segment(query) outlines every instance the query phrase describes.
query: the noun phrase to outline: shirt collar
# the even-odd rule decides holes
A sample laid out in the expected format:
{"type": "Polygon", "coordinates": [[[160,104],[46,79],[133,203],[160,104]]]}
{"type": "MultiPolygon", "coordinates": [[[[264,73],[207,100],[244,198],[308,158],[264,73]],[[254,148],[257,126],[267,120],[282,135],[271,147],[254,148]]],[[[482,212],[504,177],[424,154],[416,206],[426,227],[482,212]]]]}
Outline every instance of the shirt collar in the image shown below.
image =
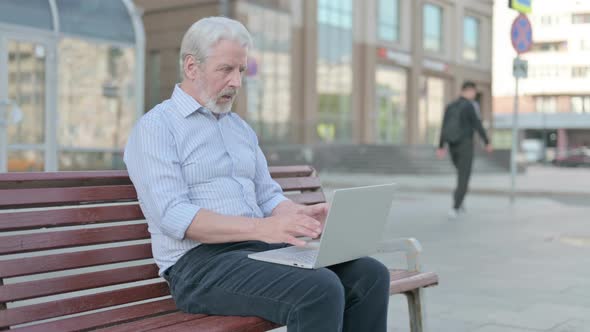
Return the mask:
{"type": "Polygon", "coordinates": [[[171,97],[172,101],[176,104],[178,112],[185,118],[197,111],[204,112],[208,112],[196,99],[189,95],[184,91],[180,88],[180,84],[176,84],[173,93],[171,97]]]}

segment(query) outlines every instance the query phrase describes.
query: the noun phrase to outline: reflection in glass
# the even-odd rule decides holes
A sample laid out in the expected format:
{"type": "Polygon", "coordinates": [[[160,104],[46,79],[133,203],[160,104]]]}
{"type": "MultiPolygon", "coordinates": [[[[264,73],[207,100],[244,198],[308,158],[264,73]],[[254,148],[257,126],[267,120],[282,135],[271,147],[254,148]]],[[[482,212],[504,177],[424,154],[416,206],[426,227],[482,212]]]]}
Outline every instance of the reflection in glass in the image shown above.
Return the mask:
{"type": "Polygon", "coordinates": [[[59,43],[59,94],[58,105],[59,123],[58,142],[62,149],[75,148],[79,151],[85,150],[92,151],[97,149],[112,150],[122,150],[135,119],[134,76],[135,65],[133,48],[91,43],[87,41],[70,38],[62,38],[59,43]]]}
{"type": "Polygon", "coordinates": [[[76,170],[98,170],[102,169],[111,170],[122,170],[126,168],[123,161],[123,153],[120,151],[115,152],[111,151],[97,150],[94,151],[86,150],[69,149],[60,151],[59,156],[59,168],[61,171],[76,170]]]}
{"type": "Polygon", "coordinates": [[[53,25],[51,9],[48,0],[0,0],[0,22],[20,25],[47,30],[53,30],[53,25]]]}
{"type": "Polygon", "coordinates": [[[380,40],[392,42],[397,42],[399,39],[399,0],[379,0],[378,11],[378,36],[380,40]]]}
{"type": "Polygon", "coordinates": [[[445,106],[445,83],[444,79],[434,77],[422,76],[420,79],[420,87],[419,112],[418,116],[420,140],[422,144],[434,145],[438,145],[440,133],[445,106]]]}
{"type": "Polygon", "coordinates": [[[463,48],[463,58],[470,61],[479,61],[479,53],[480,23],[478,19],[474,17],[470,16],[465,16],[463,24],[463,33],[464,37],[463,39],[464,43],[463,48]]]}
{"type": "Polygon", "coordinates": [[[9,144],[44,144],[45,128],[45,47],[29,42],[25,42],[9,40],[8,45],[8,98],[16,103],[22,112],[22,122],[8,126],[8,140],[9,144]]]}
{"type": "Polygon", "coordinates": [[[44,171],[44,155],[42,151],[26,150],[24,151],[8,151],[8,163],[7,168],[9,172],[21,172],[44,171]]]}
{"type": "Polygon", "coordinates": [[[249,3],[246,7],[247,26],[253,38],[254,48],[249,54],[248,69],[246,76],[246,91],[248,98],[246,119],[258,134],[261,142],[288,143],[293,141],[297,126],[290,123],[291,113],[291,14],[283,10],[260,6],[249,3]]]}
{"type": "Polygon", "coordinates": [[[376,71],[376,96],[377,100],[375,114],[375,139],[377,143],[388,144],[401,144],[405,142],[406,118],[406,89],[407,75],[404,69],[393,67],[378,67],[376,71]]]}
{"type": "Polygon", "coordinates": [[[424,49],[430,51],[438,53],[442,52],[442,34],[443,26],[442,17],[443,11],[442,7],[433,4],[425,3],[423,9],[423,45],[424,49]]]}
{"type": "Polygon", "coordinates": [[[135,32],[127,9],[123,1],[119,0],[106,1],[102,0],[86,0],[82,1],[62,0],[56,0],[56,5],[59,13],[60,23],[60,29],[64,34],[102,39],[127,43],[135,43],[135,32]],[[105,24],[105,18],[108,18],[108,24],[105,24]]]}
{"type": "Polygon", "coordinates": [[[345,142],[352,142],[352,112],[351,108],[352,80],[352,0],[341,1],[319,0],[318,5],[318,57],[317,82],[319,103],[318,114],[317,133],[321,141],[328,142],[336,141],[345,142]]]}

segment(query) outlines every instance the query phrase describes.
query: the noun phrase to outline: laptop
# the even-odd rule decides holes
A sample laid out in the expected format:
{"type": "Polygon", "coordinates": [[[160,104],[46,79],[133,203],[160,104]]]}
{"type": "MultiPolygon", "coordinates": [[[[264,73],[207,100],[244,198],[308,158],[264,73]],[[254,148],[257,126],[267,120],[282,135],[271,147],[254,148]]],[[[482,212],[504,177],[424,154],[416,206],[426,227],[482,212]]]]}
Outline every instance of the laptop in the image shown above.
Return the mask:
{"type": "Polygon", "coordinates": [[[303,247],[293,246],[251,254],[247,257],[257,260],[309,269],[315,269],[337,264],[363,257],[376,253],[385,227],[393,199],[396,185],[391,184],[352,188],[335,190],[332,204],[325,222],[324,229],[320,239],[309,242],[307,246],[303,247]]]}

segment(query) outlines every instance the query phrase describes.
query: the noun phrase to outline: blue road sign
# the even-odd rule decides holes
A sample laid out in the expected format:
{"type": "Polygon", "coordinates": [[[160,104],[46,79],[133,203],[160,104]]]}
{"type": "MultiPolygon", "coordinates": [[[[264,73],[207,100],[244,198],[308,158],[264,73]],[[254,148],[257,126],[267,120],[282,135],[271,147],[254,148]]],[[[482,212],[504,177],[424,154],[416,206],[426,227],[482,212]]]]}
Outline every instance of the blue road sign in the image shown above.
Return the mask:
{"type": "Polygon", "coordinates": [[[532,32],[532,27],[530,22],[526,15],[522,14],[518,15],[512,24],[511,33],[511,38],[512,44],[517,53],[520,54],[527,52],[531,49],[533,43],[532,32]]]}

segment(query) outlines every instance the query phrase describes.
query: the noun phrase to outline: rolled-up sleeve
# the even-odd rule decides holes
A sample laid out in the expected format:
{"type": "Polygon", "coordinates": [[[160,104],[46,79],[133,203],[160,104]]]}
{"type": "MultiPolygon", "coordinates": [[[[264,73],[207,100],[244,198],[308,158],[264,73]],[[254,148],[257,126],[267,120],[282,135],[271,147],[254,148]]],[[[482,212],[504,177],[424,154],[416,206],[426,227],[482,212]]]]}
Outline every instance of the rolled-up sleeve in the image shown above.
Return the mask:
{"type": "Polygon", "coordinates": [[[277,182],[272,179],[269,172],[266,158],[260,148],[256,146],[257,155],[256,156],[256,162],[255,183],[257,203],[264,215],[265,216],[269,216],[278,204],[288,199],[284,196],[281,188],[277,182]]]}
{"type": "Polygon", "coordinates": [[[170,132],[153,118],[148,118],[139,122],[130,135],[124,154],[124,160],[131,179],[136,189],[143,211],[147,218],[151,218],[164,234],[178,240],[184,240],[186,231],[200,207],[190,202],[188,186],[183,177],[174,139],[170,132]]]}

